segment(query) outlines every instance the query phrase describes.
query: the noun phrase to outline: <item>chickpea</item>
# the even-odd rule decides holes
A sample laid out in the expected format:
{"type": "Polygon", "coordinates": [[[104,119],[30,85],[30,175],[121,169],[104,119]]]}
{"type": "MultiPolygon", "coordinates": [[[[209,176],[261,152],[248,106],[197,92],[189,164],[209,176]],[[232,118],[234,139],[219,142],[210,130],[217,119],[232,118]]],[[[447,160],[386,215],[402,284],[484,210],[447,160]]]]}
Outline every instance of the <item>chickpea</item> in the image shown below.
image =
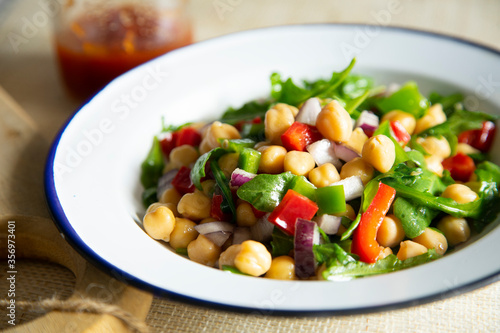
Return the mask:
{"type": "Polygon", "coordinates": [[[217,219],[212,217],[209,217],[205,218],[198,222],[200,223],[197,224],[202,224],[206,223],[220,221],[217,219]]]}
{"type": "Polygon", "coordinates": [[[204,265],[208,266],[213,267],[218,259],[221,253],[221,248],[215,244],[203,235],[199,235],[196,239],[192,241],[188,244],[187,249],[188,256],[191,260],[204,265]]]}
{"type": "Polygon", "coordinates": [[[206,180],[201,183],[202,188],[202,192],[209,198],[213,196],[214,191],[216,183],[216,181],[212,179],[208,179],[210,180],[206,180]]]}
{"type": "Polygon", "coordinates": [[[456,154],[461,153],[465,155],[476,154],[480,153],[481,152],[477,149],[473,147],[468,144],[464,143],[458,143],[456,149],[456,154]]]}
{"type": "Polygon", "coordinates": [[[275,109],[279,111],[282,110],[286,110],[290,111],[293,115],[295,117],[296,117],[299,111],[299,109],[291,105],[290,105],[283,103],[278,103],[273,106],[273,109],[275,109]]]}
{"type": "Polygon", "coordinates": [[[169,160],[173,167],[179,169],[183,166],[188,167],[198,159],[199,155],[198,151],[192,146],[187,144],[176,147],[171,151],[169,156],[169,160]]]}
{"type": "Polygon", "coordinates": [[[284,161],[287,151],[284,147],[275,145],[264,148],[261,152],[261,157],[259,165],[259,170],[261,173],[278,174],[284,172],[284,161]]]}
{"type": "Polygon", "coordinates": [[[241,245],[241,250],[236,256],[234,260],[235,267],[242,272],[254,276],[259,276],[267,272],[271,266],[272,256],[263,244],[259,242],[251,240],[246,240],[241,245]]]}
{"type": "Polygon", "coordinates": [[[326,138],[332,141],[348,143],[353,130],[352,120],[349,114],[339,102],[335,100],[333,100],[324,107],[318,115],[316,122],[316,126],[320,133],[326,138]]]}
{"type": "Polygon", "coordinates": [[[180,200],[182,196],[174,187],[172,187],[164,191],[160,198],[160,202],[163,203],[173,203],[177,205],[180,200]]]}
{"type": "Polygon", "coordinates": [[[229,178],[234,170],[237,168],[239,155],[238,153],[230,153],[222,156],[218,161],[218,163],[221,169],[227,178],[229,178]]]}
{"type": "Polygon", "coordinates": [[[380,172],[385,173],[391,169],[395,161],[395,145],[391,139],[384,135],[377,135],[372,137],[366,141],[363,147],[362,154],[362,158],[380,172]]]}
{"type": "Polygon", "coordinates": [[[377,259],[378,260],[383,259],[388,256],[394,253],[390,247],[386,247],[381,249],[380,253],[377,259]]]}
{"type": "Polygon", "coordinates": [[[387,247],[391,248],[396,246],[405,239],[405,233],[401,222],[399,218],[392,214],[388,214],[390,215],[385,216],[378,230],[376,239],[381,246],[387,247]]]}
{"type": "Polygon", "coordinates": [[[266,141],[260,141],[254,145],[254,149],[259,151],[260,152],[261,152],[266,148],[272,145],[270,142],[266,141]]]}
{"type": "Polygon", "coordinates": [[[424,116],[416,121],[416,124],[414,132],[416,134],[420,133],[429,128],[433,127],[437,125],[445,122],[447,118],[442,108],[442,104],[435,104],[430,107],[426,112],[424,116]]]}
{"type": "Polygon", "coordinates": [[[355,220],[356,216],[356,213],[351,205],[347,204],[346,205],[346,211],[342,213],[335,214],[333,215],[342,217],[343,216],[348,218],[352,221],[355,220]]]}
{"type": "Polygon", "coordinates": [[[215,148],[220,146],[219,139],[237,139],[241,138],[241,137],[237,129],[231,125],[222,123],[218,121],[214,121],[202,134],[202,141],[199,148],[201,155],[215,148]]]}
{"type": "Polygon", "coordinates": [[[381,122],[388,121],[398,121],[406,130],[410,135],[414,132],[416,125],[416,120],[414,116],[409,113],[399,110],[394,110],[387,113],[381,118],[381,122]]]}
{"type": "Polygon", "coordinates": [[[458,184],[453,184],[446,187],[446,188],[441,195],[443,197],[452,199],[458,203],[467,203],[472,202],[478,199],[478,195],[468,187],[466,185],[458,184]]]}
{"type": "Polygon", "coordinates": [[[469,226],[467,222],[464,218],[459,218],[451,216],[446,216],[437,223],[437,228],[443,232],[450,246],[454,246],[460,243],[467,241],[470,237],[471,232],[469,226]]]}
{"type": "Polygon", "coordinates": [[[423,138],[421,137],[417,138],[417,143],[421,145],[428,154],[438,156],[442,159],[448,158],[451,154],[451,149],[449,144],[445,137],[438,138],[436,137],[431,136],[423,138]]]}
{"type": "Polygon", "coordinates": [[[205,218],[210,217],[211,199],[207,197],[204,193],[196,189],[195,192],[186,194],[182,197],[177,206],[178,212],[183,216],[190,219],[195,220],[200,220],[205,218]]]}
{"type": "Polygon", "coordinates": [[[282,145],[281,138],[282,134],[292,125],[295,119],[292,111],[286,108],[282,108],[276,109],[272,108],[266,112],[265,117],[265,136],[267,140],[276,145],[282,145]]]}
{"type": "Polygon", "coordinates": [[[175,224],[175,217],[171,210],[163,206],[159,206],[154,210],[146,214],[143,219],[143,225],[148,235],[155,239],[160,240],[169,241],[171,233],[174,228],[175,224]]]}
{"type": "Polygon", "coordinates": [[[169,202],[170,203],[166,203],[162,204],[164,206],[170,209],[174,215],[175,217],[179,217],[180,215],[177,209],[177,204],[169,202]]]}
{"type": "Polygon", "coordinates": [[[241,203],[237,205],[236,212],[236,219],[238,226],[243,227],[250,227],[256,224],[258,219],[257,218],[254,213],[251,205],[247,202],[241,202],[241,203]]]}
{"type": "Polygon", "coordinates": [[[265,276],[266,278],[282,280],[296,280],[295,271],[295,264],[294,259],[289,256],[281,256],[277,257],[272,260],[270,269],[267,272],[265,276]]]}
{"type": "Polygon", "coordinates": [[[340,178],[343,179],[348,178],[352,176],[359,176],[365,186],[374,176],[374,168],[368,163],[360,157],[358,157],[348,162],[342,166],[340,174],[340,178]]]}
{"type": "Polygon", "coordinates": [[[296,175],[302,175],[307,177],[310,171],[315,168],[315,163],[314,159],[311,154],[307,152],[297,151],[291,151],[286,154],[284,160],[284,171],[289,171],[296,175]]]}
{"type": "Polygon", "coordinates": [[[154,211],[159,207],[162,206],[166,206],[163,203],[157,202],[155,203],[154,203],[148,206],[148,208],[146,210],[146,214],[147,214],[154,211]]]}
{"type": "Polygon", "coordinates": [[[431,155],[429,156],[425,156],[424,158],[428,169],[432,172],[441,177],[443,176],[443,173],[444,169],[441,162],[442,162],[442,158],[438,156],[431,155]]]}
{"type": "Polygon", "coordinates": [[[361,154],[364,143],[368,140],[368,137],[360,127],[359,127],[355,129],[354,129],[351,135],[347,144],[350,147],[359,154],[361,154]]]}
{"type": "Polygon", "coordinates": [[[417,237],[413,238],[413,241],[420,244],[424,246],[428,249],[435,249],[438,254],[443,255],[448,248],[448,244],[445,236],[439,232],[434,230],[430,228],[426,228],[422,234],[417,237]]]}
{"type": "Polygon", "coordinates": [[[400,260],[404,260],[413,257],[426,253],[428,250],[426,247],[420,244],[410,240],[408,240],[400,243],[400,248],[397,254],[397,258],[400,260]]]}
{"type": "Polygon", "coordinates": [[[236,256],[241,250],[241,244],[230,245],[224,252],[222,252],[219,258],[219,269],[220,269],[224,268],[221,266],[230,266],[234,267],[235,266],[234,261],[236,256]]]}
{"type": "Polygon", "coordinates": [[[190,242],[194,240],[198,237],[198,233],[194,227],[196,226],[196,223],[188,219],[176,217],[175,222],[175,226],[170,236],[170,245],[175,249],[186,248],[190,242]]]}
{"type": "Polygon", "coordinates": [[[329,163],[324,164],[315,168],[309,172],[309,179],[314,186],[319,187],[323,187],[328,186],[340,180],[340,176],[337,170],[333,164],[329,163]]]}

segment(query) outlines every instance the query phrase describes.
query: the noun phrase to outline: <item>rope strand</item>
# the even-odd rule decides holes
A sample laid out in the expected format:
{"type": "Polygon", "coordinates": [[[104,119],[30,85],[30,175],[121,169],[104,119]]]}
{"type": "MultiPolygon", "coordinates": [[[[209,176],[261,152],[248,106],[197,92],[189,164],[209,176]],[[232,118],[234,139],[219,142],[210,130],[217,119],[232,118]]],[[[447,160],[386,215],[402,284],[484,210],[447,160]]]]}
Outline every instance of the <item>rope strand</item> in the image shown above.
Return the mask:
{"type": "MultiPolygon", "coordinates": [[[[67,300],[62,300],[54,298],[33,302],[29,301],[16,301],[15,303],[17,308],[24,310],[36,312],[44,311],[81,312],[85,312],[95,314],[105,314],[113,316],[120,320],[130,329],[135,332],[141,333],[145,333],[149,332],[148,326],[142,321],[137,318],[127,311],[124,310],[117,306],[95,301],[91,299],[67,300]]],[[[7,300],[1,298],[0,303],[1,307],[7,306],[11,303],[7,300]]]]}

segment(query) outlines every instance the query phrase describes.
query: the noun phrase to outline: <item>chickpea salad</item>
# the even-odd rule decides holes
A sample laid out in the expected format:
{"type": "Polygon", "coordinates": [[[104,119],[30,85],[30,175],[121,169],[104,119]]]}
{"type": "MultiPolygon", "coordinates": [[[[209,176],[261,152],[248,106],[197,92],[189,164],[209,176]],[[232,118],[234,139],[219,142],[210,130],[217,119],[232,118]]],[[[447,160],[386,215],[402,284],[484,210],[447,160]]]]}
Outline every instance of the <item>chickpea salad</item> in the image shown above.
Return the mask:
{"type": "Polygon", "coordinates": [[[178,126],[164,125],[161,133],[154,137],[152,146],[141,167],[142,199],[146,209],[142,225],[149,236],[168,243],[178,253],[198,263],[238,274],[286,280],[344,280],[405,269],[437,259],[461,246],[496,218],[500,209],[498,186],[500,182],[500,168],[488,160],[495,133],[497,117],[481,112],[465,110],[461,93],[444,96],[436,92],[424,97],[415,81],[377,87],[372,78],[351,73],[355,63],[354,58],[347,68],[324,79],[295,83],[291,78],[283,79],[278,73],[271,74],[271,92],[267,98],[249,102],[238,108],[229,108],[219,120],[209,123],[189,123],[178,126]]]}

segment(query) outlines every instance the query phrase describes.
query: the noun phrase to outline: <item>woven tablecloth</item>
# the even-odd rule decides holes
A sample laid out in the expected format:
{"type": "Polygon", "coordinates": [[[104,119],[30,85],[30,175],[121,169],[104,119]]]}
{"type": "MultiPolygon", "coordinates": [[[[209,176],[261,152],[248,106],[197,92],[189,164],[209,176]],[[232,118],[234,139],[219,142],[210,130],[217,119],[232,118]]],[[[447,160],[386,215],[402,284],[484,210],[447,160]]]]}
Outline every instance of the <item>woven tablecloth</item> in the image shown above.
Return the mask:
{"type": "MultiPolygon", "coordinates": [[[[366,0],[337,1],[263,0],[191,0],[190,5],[197,41],[241,30],[275,25],[320,22],[343,22],[401,26],[443,33],[467,39],[500,49],[500,2],[496,0],[477,0],[463,1],[441,0],[400,1],[366,0]]],[[[500,283],[496,282],[480,289],[423,305],[363,315],[309,317],[259,316],[217,310],[162,298],[155,298],[146,321],[153,331],[222,332],[334,332],[364,331],[371,332],[413,331],[420,332],[443,331],[500,331],[500,283]]],[[[79,104],[66,96],[61,85],[56,66],[51,41],[51,30],[49,25],[40,26],[34,35],[15,49],[7,36],[12,33],[21,34],[23,19],[31,19],[41,8],[39,2],[24,0],[0,2],[0,85],[20,104],[39,126],[41,134],[50,141],[64,121],[79,104]]],[[[18,282],[19,299],[37,300],[53,296],[56,291],[61,298],[71,295],[74,278],[68,270],[56,265],[23,260],[23,273],[18,282]]],[[[21,315],[21,321],[30,320],[41,314],[27,313],[21,315]]],[[[0,287],[3,291],[5,282],[1,281],[0,287]]]]}

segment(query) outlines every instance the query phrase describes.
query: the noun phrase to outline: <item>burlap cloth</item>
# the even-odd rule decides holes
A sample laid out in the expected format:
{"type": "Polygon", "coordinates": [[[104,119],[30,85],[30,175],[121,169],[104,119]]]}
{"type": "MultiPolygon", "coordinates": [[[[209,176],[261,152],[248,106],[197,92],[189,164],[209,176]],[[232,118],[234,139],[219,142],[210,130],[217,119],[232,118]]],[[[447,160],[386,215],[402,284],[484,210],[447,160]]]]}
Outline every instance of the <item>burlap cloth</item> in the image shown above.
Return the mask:
{"type": "MultiPolygon", "coordinates": [[[[375,313],[344,316],[297,317],[285,316],[260,316],[216,310],[201,306],[192,305],[181,302],[155,297],[146,321],[152,332],[326,332],[393,332],[397,331],[416,332],[458,331],[463,332],[496,332],[500,330],[500,281],[474,291],[414,307],[375,313]]],[[[55,296],[62,299],[67,298],[72,294],[75,279],[70,271],[56,264],[21,259],[18,263],[18,275],[16,300],[37,301],[55,296]]],[[[42,312],[22,312],[18,312],[19,325],[44,314],[42,312]]],[[[5,290],[5,279],[0,280],[0,290],[5,290]]],[[[6,327],[6,320],[0,320],[0,329],[6,327]]],[[[7,267],[1,267],[1,272],[5,271],[7,267]]]]}

